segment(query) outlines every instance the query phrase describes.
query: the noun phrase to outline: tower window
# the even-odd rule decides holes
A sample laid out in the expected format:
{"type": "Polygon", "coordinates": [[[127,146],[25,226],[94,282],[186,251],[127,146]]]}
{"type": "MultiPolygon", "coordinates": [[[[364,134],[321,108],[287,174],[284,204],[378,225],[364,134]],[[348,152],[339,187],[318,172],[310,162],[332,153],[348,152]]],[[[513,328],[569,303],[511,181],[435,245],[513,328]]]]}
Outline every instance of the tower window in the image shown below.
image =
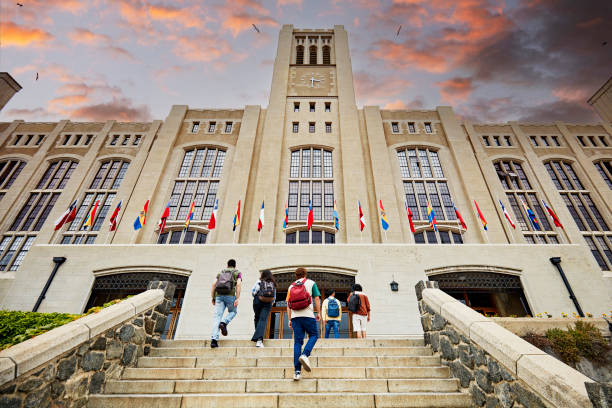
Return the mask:
{"type": "Polygon", "coordinates": [[[603,146],[607,147],[609,146],[606,140],[606,137],[604,136],[599,136],[599,138],[603,146]]]}
{"type": "Polygon", "coordinates": [[[309,47],[309,64],[314,65],[318,64],[317,63],[317,47],[313,45],[309,47]]]}
{"type": "Polygon", "coordinates": [[[122,146],[124,146],[128,144],[130,137],[131,136],[127,135],[125,136],[124,137],[124,138],[122,142],[122,146]]]}
{"type": "Polygon", "coordinates": [[[294,112],[299,112],[300,107],[300,103],[298,102],[294,102],[294,112]]]}
{"type": "Polygon", "coordinates": [[[326,122],[325,125],[326,133],[331,133],[332,131],[332,126],[331,122],[326,122]]]}
{"type": "Polygon", "coordinates": [[[120,136],[118,135],[114,135],[112,141],[111,140],[110,145],[114,146],[115,145],[116,145],[118,141],[120,136]]]}
{"type": "Polygon", "coordinates": [[[136,135],[134,141],[133,140],[133,145],[136,146],[138,145],[142,137],[141,135],[136,135]]]}
{"type": "Polygon", "coordinates": [[[592,146],[595,146],[596,148],[597,144],[594,136],[588,136],[590,143],[591,141],[592,146]]]}
{"type": "Polygon", "coordinates": [[[36,146],[40,145],[42,142],[45,136],[46,135],[40,135],[39,134],[38,139],[36,142],[36,146]]]}
{"type": "Polygon", "coordinates": [[[511,140],[510,136],[506,136],[508,135],[504,136],[505,141],[507,146],[512,146],[511,140]]]}
{"type": "Polygon", "coordinates": [[[71,137],[71,135],[65,135],[64,141],[63,141],[62,145],[67,145],[71,137]]]}
{"type": "Polygon", "coordinates": [[[18,145],[18,144],[22,138],[24,136],[22,135],[17,135],[15,139],[13,144],[14,146],[18,145]]]}
{"type": "Polygon", "coordinates": [[[81,139],[82,139],[82,135],[76,135],[75,139],[73,143],[74,146],[78,145],[81,139]]]}
{"type": "Polygon", "coordinates": [[[549,147],[550,145],[548,141],[548,140],[547,136],[541,136],[541,138],[545,146],[549,147]]]}
{"type": "Polygon", "coordinates": [[[493,136],[495,143],[496,146],[501,146],[500,140],[499,136],[495,135],[496,136],[493,136]]]}
{"type": "Polygon", "coordinates": [[[310,133],[314,133],[315,131],[315,122],[309,122],[309,131],[310,133]]]}
{"type": "Polygon", "coordinates": [[[392,132],[394,133],[398,133],[399,131],[398,122],[392,122],[392,132]]]}
{"type": "Polygon", "coordinates": [[[582,146],[585,147],[586,147],[586,142],[585,144],[584,137],[582,136],[577,136],[577,138],[582,146]]]}
{"type": "Polygon", "coordinates": [[[311,112],[315,112],[315,102],[310,102],[309,105],[309,111],[311,112]]]}
{"type": "Polygon", "coordinates": [[[230,133],[232,132],[232,128],[233,124],[232,122],[226,122],[225,129],[225,133],[230,133]]]}
{"type": "Polygon", "coordinates": [[[292,127],[293,134],[294,133],[298,133],[299,131],[299,123],[297,122],[293,122],[292,127]]]}
{"type": "Polygon", "coordinates": [[[87,146],[91,143],[91,141],[93,138],[93,134],[90,134],[86,136],[86,141],[85,139],[84,145],[87,146]]]}
{"type": "Polygon", "coordinates": [[[485,136],[487,135],[483,136],[482,136],[484,144],[486,145],[484,146],[490,146],[489,136],[485,136]]]}
{"type": "Polygon", "coordinates": [[[408,124],[408,128],[410,133],[416,133],[415,127],[415,123],[413,122],[409,122],[408,124]]]}
{"type": "Polygon", "coordinates": [[[538,147],[539,145],[537,141],[537,138],[534,136],[530,136],[530,139],[534,147],[538,147]]]}
{"type": "Polygon", "coordinates": [[[329,102],[325,102],[325,112],[331,112],[331,103],[329,102]]]}
{"type": "Polygon", "coordinates": [[[208,133],[213,133],[215,132],[216,122],[210,122],[208,129],[208,133]]]}
{"type": "Polygon", "coordinates": [[[432,133],[432,130],[431,123],[427,122],[425,122],[425,125],[424,123],[426,133],[432,133]]]}
{"type": "Polygon", "coordinates": [[[553,141],[556,147],[557,146],[561,146],[560,142],[559,141],[558,136],[551,136],[551,138],[553,141]]]}
{"type": "Polygon", "coordinates": [[[199,124],[201,123],[197,122],[193,122],[191,132],[193,133],[197,133],[199,129],[199,124]]]}
{"type": "Polygon", "coordinates": [[[326,45],[327,46],[323,46],[322,52],[323,50],[323,64],[327,64],[327,65],[331,64],[330,51],[330,47],[326,45]]]}
{"type": "Polygon", "coordinates": [[[299,44],[296,48],[296,64],[304,64],[304,46],[300,45],[299,44]]]}
{"type": "Polygon", "coordinates": [[[34,136],[35,135],[30,134],[29,136],[28,134],[26,141],[24,142],[24,146],[27,146],[30,142],[34,136]]]}

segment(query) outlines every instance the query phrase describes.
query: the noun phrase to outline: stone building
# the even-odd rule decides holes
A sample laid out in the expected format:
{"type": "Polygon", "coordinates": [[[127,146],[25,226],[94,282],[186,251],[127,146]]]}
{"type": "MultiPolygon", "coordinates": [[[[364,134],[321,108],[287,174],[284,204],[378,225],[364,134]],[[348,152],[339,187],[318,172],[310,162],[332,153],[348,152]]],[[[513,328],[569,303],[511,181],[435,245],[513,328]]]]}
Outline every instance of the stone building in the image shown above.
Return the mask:
{"type": "MultiPolygon", "coordinates": [[[[362,283],[374,310],[368,333],[378,336],[396,336],[422,333],[413,285],[423,279],[438,280],[441,288],[471,307],[488,315],[567,314],[580,310],[597,315],[610,312],[612,286],[612,123],[516,123],[480,124],[460,121],[451,107],[441,106],[431,110],[382,110],[376,106],[356,107],[347,33],[344,28],[302,30],[286,24],[280,31],[268,107],[250,106],[233,110],[200,109],[181,105],[172,106],[166,119],[145,123],[22,122],[0,123],[0,298],[2,308],[28,310],[78,312],[113,298],[143,291],[151,278],[170,280],[177,285],[172,318],[168,319],[167,335],[185,339],[209,337],[211,321],[210,289],[216,274],[229,258],[235,258],[245,278],[239,314],[230,327],[231,336],[248,337],[253,329],[249,291],[262,269],[269,269],[278,276],[280,300],[275,304],[268,328],[268,337],[291,337],[282,301],[295,267],[304,265],[322,289],[334,288],[344,301],[353,283],[362,283]],[[76,199],[77,219],[54,232],[54,223],[76,199]],[[135,232],[132,224],[148,199],[149,203],[145,227],[135,232]],[[157,233],[157,222],[168,204],[171,211],[164,234],[157,233]],[[109,232],[109,217],[121,201],[117,230],[109,232]],[[436,214],[437,232],[431,229],[427,220],[428,202],[436,214]],[[91,228],[83,226],[88,213],[98,203],[97,216],[91,228]],[[207,229],[216,200],[219,204],[216,229],[207,229]],[[382,230],[379,207],[382,200],[390,228],[382,230]],[[265,201],[265,224],[260,233],[257,229],[260,209],[265,201]],[[310,202],[315,219],[311,232],[305,226],[310,202]],[[241,204],[241,222],[233,231],[233,219],[239,200],[241,204]],[[564,228],[556,227],[543,202],[556,213],[564,228]],[[195,217],[185,232],[185,220],[193,201],[195,217]],[[510,227],[499,204],[501,200],[517,227],[510,227]],[[360,231],[358,201],[363,209],[366,228],[360,231]],[[476,214],[475,201],[487,222],[486,232],[476,214]],[[415,234],[411,232],[405,202],[413,215],[415,234]],[[461,214],[468,229],[458,222],[453,204],[461,214]],[[339,229],[334,228],[334,202],[338,213],[339,229]],[[534,214],[537,224],[531,221],[525,206],[534,214]],[[287,210],[287,229],[282,228],[287,210]]],[[[344,316],[342,334],[348,336],[350,321],[344,316]]]]}

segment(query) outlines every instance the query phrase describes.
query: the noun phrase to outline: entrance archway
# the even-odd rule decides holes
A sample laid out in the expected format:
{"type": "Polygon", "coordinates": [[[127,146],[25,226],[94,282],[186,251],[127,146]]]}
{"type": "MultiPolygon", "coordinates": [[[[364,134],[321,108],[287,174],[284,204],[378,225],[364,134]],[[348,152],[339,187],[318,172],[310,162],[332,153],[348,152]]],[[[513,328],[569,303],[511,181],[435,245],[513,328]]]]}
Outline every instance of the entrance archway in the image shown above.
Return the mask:
{"type": "Polygon", "coordinates": [[[491,272],[467,271],[465,272],[454,272],[430,275],[429,280],[438,282],[440,289],[457,299],[468,306],[486,316],[520,316],[532,315],[522,287],[520,277],[516,275],[491,272]]]}
{"type": "MultiPolygon", "coordinates": [[[[344,273],[320,271],[308,269],[308,278],[315,281],[322,295],[321,303],[325,298],[328,290],[333,289],[336,291],[336,297],[340,302],[342,306],[342,317],[340,325],[340,338],[349,338],[353,336],[351,319],[347,307],[346,309],[348,294],[350,293],[355,282],[355,271],[348,274],[344,273]]],[[[288,289],[291,283],[295,281],[294,267],[290,272],[273,272],[278,285],[277,290],[277,301],[273,304],[266,331],[266,338],[276,339],[281,338],[292,338],[293,332],[289,325],[286,309],[287,305],[286,298],[288,289]]],[[[323,325],[319,324],[320,335],[323,337],[324,331],[323,325]]]]}
{"type": "Polygon", "coordinates": [[[108,274],[96,277],[89,300],[85,309],[88,310],[92,307],[101,306],[105,303],[115,299],[121,299],[131,295],[135,295],[145,291],[150,281],[158,280],[171,282],[175,284],[176,288],[168,317],[161,338],[164,339],[173,339],[179,319],[186,287],[188,280],[188,276],[175,274],[154,272],[127,272],[123,273],[108,274]]]}

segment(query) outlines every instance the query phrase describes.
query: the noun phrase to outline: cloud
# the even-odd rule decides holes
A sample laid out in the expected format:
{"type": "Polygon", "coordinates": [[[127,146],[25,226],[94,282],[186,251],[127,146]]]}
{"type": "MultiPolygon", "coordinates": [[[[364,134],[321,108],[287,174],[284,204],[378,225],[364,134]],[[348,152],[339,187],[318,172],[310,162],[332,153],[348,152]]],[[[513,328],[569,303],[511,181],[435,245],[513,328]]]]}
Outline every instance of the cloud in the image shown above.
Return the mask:
{"type": "Polygon", "coordinates": [[[277,6],[293,5],[297,5],[301,6],[302,4],[302,0],[277,0],[277,6]]]}
{"type": "Polygon", "coordinates": [[[176,55],[186,60],[191,61],[211,62],[222,57],[227,57],[233,55],[232,49],[228,43],[220,38],[216,37],[207,37],[203,38],[189,37],[180,37],[176,39],[175,44],[174,51],[176,55]]]}
{"type": "Polygon", "coordinates": [[[83,28],[76,28],[68,34],[68,38],[74,43],[78,43],[90,45],[98,45],[112,42],[109,36],[102,34],[97,34],[87,29],[83,28]]]}
{"type": "Polygon", "coordinates": [[[435,84],[440,88],[440,92],[442,96],[442,100],[449,103],[455,103],[461,101],[465,101],[470,95],[474,89],[471,77],[455,77],[435,84]]]}
{"type": "Polygon", "coordinates": [[[120,98],[114,99],[110,102],[87,105],[72,110],[67,116],[71,119],[75,119],[91,121],[102,121],[114,119],[120,121],[150,121],[151,115],[149,107],[145,105],[134,106],[130,98],[120,98]]]}
{"type": "Polygon", "coordinates": [[[30,28],[16,24],[11,21],[4,21],[0,26],[0,35],[4,46],[24,47],[31,46],[43,46],[54,38],[50,33],[36,28],[30,28]]]}
{"type": "Polygon", "coordinates": [[[396,100],[388,103],[384,105],[382,109],[389,110],[414,110],[423,109],[424,103],[422,96],[420,96],[415,99],[411,101],[407,102],[407,103],[401,100],[396,100]]]}
{"type": "Polygon", "coordinates": [[[157,20],[164,21],[171,24],[177,24],[177,23],[186,28],[201,27],[203,24],[197,13],[195,13],[192,5],[188,8],[182,8],[182,9],[169,6],[155,5],[150,5],[148,8],[149,15],[152,19],[157,20]]]}
{"type": "Polygon", "coordinates": [[[41,116],[49,116],[48,112],[42,108],[38,107],[33,109],[22,108],[14,109],[10,109],[6,111],[6,115],[13,118],[18,119],[30,119],[39,120],[41,116]]]}
{"type": "Polygon", "coordinates": [[[252,23],[259,27],[260,26],[279,26],[280,24],[273,18],[266,16],[257,16],[253,14],[245,13],[240,13],[238,14],[232,14],[228,15],[221,25],[225,29],[229,30],[232,34],[235,37],[243,31],[252,29],[252,23]]]}
{"type": "Polygon", "coordinates": [[[123,48],[116,46],[108,45],[110,46],[102,47],[101,50],[106,52],[111,55],[116,57],[125,58],[131,61],[135,62],[137,60],[136,59],[130,52],[123,48]]]}
{"type": "Polygon", "coordinates": [[[354,83],[356,98],[362,105],[371,104],[380,104],[389,102],[390,99],[404,92],[407,88],[412,86],[411,82],[407,80],[395,77],[378,77],[363,71],[354,72],[354,83]]]}
{"type": "Polygon", "coordinates": [[[446,72],[449,68],[449,62],[443,53],[431,46],[424,47],[423,49],[416,48],[416,44],[410,41],[402,44],[398,44],[389,40],[380,40],[374,43],[374,47],[369,53],[372,58],[382,60],[390,64],[394,69],[402,69],[415,67],[429,72],[440,73],[446,72]]]}
{"type": "Polygon", "coordinates": [[[50,100],[48,104],[49,111],[60,114],[65,115],[70,115],[70,107],[76,106],[90,101],[89,97],[85,94],[78,94],[76,95],[69,95],[57,97],[50,100]]]}

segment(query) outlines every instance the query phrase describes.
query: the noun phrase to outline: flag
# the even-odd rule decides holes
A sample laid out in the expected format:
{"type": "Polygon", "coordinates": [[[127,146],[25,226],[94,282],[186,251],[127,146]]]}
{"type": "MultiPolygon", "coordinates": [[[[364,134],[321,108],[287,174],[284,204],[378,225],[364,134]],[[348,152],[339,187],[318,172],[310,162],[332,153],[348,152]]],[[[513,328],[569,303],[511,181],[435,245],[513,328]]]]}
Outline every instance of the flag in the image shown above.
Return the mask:
{"type": "Polygon", "coordinates": [[[146,222],[146,217],[147,209],[149,204],[149,200],[148,199],[144,205],[143,210],[140,212],[133,225],[135,230],[138,230],[144,226],[146,222]]]}
{"type": "Polygon", "coordinates": [[[233,224],[233,231],[235,231],[237,226],[240,224],[240,211],[241,201],[239,200],[236,212],[234,217],[233,224]]]}
{"type": "Polygon", "coordinates": [[[381,225],[384,230],[386,230],[389,228],[389,224],[386,215],[386,213],[382,204],[382,200],[379,200],[379,204],[381,213],[381,225]]]}
{"type": "Polygon", "coordinates": [[[365,219],[360,202],[359,200],[358,202],[359,217],[360,223],[360,231],[364,231],[362,230],[365,228],[366,222],[365,224],[365,219]]]}
{"type": "Polygon", "coordinates": [[[410,209],[406,200],[405,201],[405,207],[407,211],[407,214],[409,221],[411,231],[414,235],[415,231],[415,230],[413,222],[413,215],[410,209]]]}
{"type": "Polygon", "coordinates": [[[550,207],[542,200],[542,202],[544,206],[548,213],[553,219],[555,226],[562,228],[563,228],[563,226],[556,215],[550,207]]]}
{"type": "Polygon", "coordinates": [[[478,216],[483,226],[483,228],[486,232],[487,228],[487,223],[475,200],[474,199],[474,203],[477,210],[478,216]]]}
{"type": "Polygon", "coordinates": [[[164,233],[165,228],[167,219],[169,216],[170,202],[169,202],[164,210],[160,219],[158,223],[158,227],[159,233],[160,235],[164,233]]]}
{"type": "Polygon", "coordinates": [[[435,232],[436,230],[437,232],[437,228],[436,224],[437,224],[435,217],[435,213],[429,201],[427,203],[427,215],[428,213],[429,226],[433,228],[435,232]]]}
{"type": "Polygon", "coordinates": [[[307,220],[307,229],[309,230],[312,228],[314,216],[313,213],[312,203],[310,199],[309,201],[309,210],[307,220]]]}
{"type": "Polygon", "coordinates": [[[510,215],[507,211],[500,199],[499,202],[504,215],[507,220],[514,230],[516,227],[510,215]]]}
{"type": "Polygon", "coordinates": [[[94,205],[87,218],[84,224],[83,223],[83,227],[92,227],[94,223],[96,215],[96,213],[100,200],[97,200],[94,205]]]}
{"type": "Polygon", "coordinates": [[[264,201],[262,201],[262,205],[260,210],[260,214],[258,224],[258,232],[259,232],[263,229],[264,225],[264,201]]]}
{"type": "Polygon", "coordinates": [[[195,201],[193,200],[186,218],[185,225],[184,230],[185,228],[185,232],[189,227],[190,223],[193,218],[194,209],[195,205],[195,201]]]}
{"type": "Polygon", "coordinates": [[[467,230],[467,226],[464,220],[456,207],[453,202],[453,206],[456,216],[460,223],[463,229],[467,230]]]}
{"type": "Polygon", "coordinates": [[[338,232],[339,229],[339,218],[336,205],[336,200],[334,200],[333,215],[334,219],[335,227],[338,232]]]}
{"type": "Polygon", "coordinates": [[[209,221],[208,225],[208,229],[210,230],[214,229],[216,225],[216,221],[218,208],[218,199],[216,199],[214,208],[209,221]]]}
{"type": "Polygon", "coordinates": [[[287,229],[288,221],[288,211],[287,202],[285,202],[285,215],[283,225],[283,229],[285,230],[287,229]]]}
{"type": "Polygon", "coordinates": [[[521,201],[522,205],[530,220],[534,229],[539,231],[540,230],[541,230],[539,223],[536,218],[534,213],[533,212],[527,205],[523,199],[521,199],[521,201]]]}
{"type": "Polygon", "coordinates": [[[120,201],[112,214],[110,218],[110,226],[109,231],[114,231],[117,227],[117,217],[120,210],[121,209],[122,201],[120,201]]]}
{"type": "Polygon", "coordinates": [[[70,222],[75,219],[76,215],[77,200],[75,200],[69,207],[56,221],[54,230],[56,231],[60,229],[64,224],[70,222]]]}

